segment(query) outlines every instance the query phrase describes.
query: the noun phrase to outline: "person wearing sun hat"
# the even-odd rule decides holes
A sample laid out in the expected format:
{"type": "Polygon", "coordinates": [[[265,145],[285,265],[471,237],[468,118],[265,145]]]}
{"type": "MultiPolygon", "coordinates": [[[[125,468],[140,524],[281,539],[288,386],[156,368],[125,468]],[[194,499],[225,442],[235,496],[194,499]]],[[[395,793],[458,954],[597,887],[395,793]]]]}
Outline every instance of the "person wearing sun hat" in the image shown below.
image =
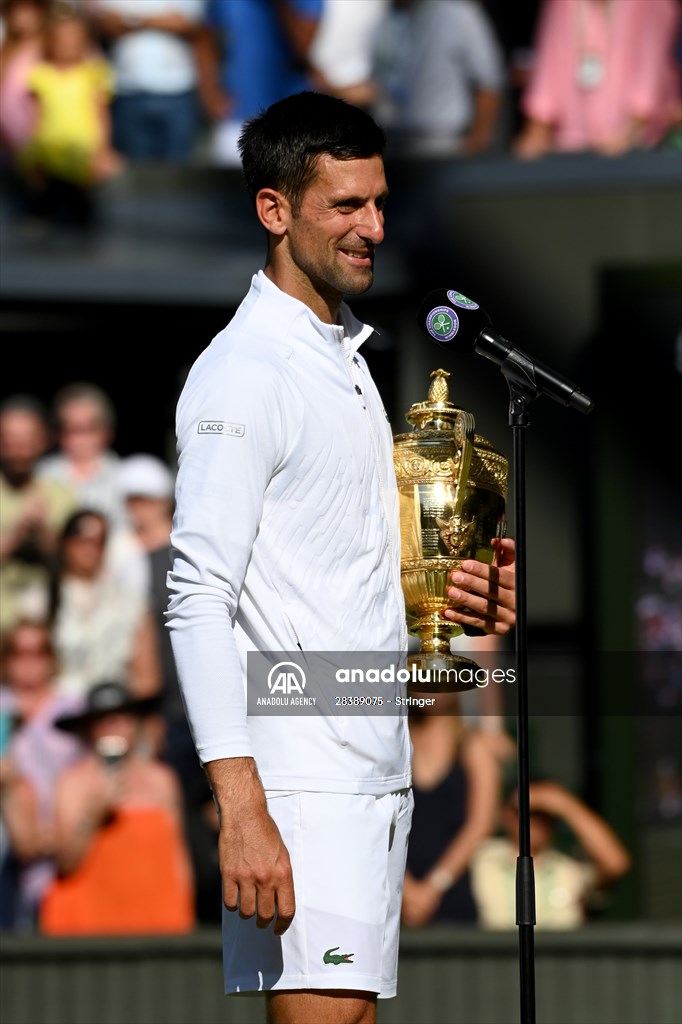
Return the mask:
{"type": "Polygon", "coordinates": [[[55,799],[55,853],[59,874],[45,894],[39,913],[39,931],[51,935],[81,935],[179,933],[190,931],[195,925],[193,871],[184,836],[180,785],[173,770],[150,752],[144,736],[145,719],[156,710],[156,698],[134,698],[120,681],[104,680],[91,688],[78,709],[55,720],[56,727],[81,736],[89,751],[58,778],[55,799]]]}
{"type": "Polygon", "coordinates": [[[158,708],[158,697],[138,698],[131,694],[125,684],[117,680],[98,682],[86,693],[82,700],[65,714],[58,716],[54,723],[57,728],[86,737],[90,736],[93,725],[110,716],[129,715],[139,720],[158,708]]]}

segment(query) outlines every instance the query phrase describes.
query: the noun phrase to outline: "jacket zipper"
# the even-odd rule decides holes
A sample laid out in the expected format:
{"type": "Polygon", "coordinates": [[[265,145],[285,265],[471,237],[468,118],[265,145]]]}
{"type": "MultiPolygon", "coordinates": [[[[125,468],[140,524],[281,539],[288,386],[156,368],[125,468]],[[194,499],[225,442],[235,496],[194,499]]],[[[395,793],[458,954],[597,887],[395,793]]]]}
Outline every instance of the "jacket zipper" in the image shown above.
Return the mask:
{"type": "MultiPolygon", "coordinates": [[[[362,405],[368,419],[376,467],[377,465],[381,505],[387,529],[388,539],[387,548],[391,547],[391,539],[395,540],[392,522],[392,518],[389,514],[386,504],[386,496],[383,478],[383,469],[380,458],[380,448],[377,438],[372,414],[366,397],[362,405]]],[[[352,354],[344,352],[344,362],[352,385],[359,397],[364,397],[364,393],[353,377],[352,365],[354,358],[352,354]]],[[[391,558],[391,573],[394,591],[402,597],[402,587],[399,576],[397,581],[394,562],[391,558]]],[[[401,650],[407,649],[407,626],[403,616],[401,616],[400,629],[401,650]]],[[[397,602],[402,609],[402,601],[397,602]]],[[[398,551],[401,546],[398,542],[398,551]]]]}

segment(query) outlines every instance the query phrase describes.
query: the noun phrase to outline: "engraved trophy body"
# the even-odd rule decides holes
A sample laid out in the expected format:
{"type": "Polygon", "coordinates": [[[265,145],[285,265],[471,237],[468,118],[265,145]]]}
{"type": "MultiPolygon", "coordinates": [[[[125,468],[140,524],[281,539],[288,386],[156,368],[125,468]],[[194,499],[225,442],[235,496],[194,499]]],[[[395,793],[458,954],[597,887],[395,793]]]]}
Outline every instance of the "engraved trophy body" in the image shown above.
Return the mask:
{"type": "Polygon", "coordinates": [[[477,669],[476,662],[451,652],[450,639],[463,634],[463,627],[443,617],[443,610],[452,604],[446,593],[452,571],[461,568],[461,560],[471,558],[491,563],[495,554],[491,538],[504,536],[508,470],[508,460],[484,438],[476,434],[474,416],[448,400],[448,372],[439,368],[431,374],[432,380],[426,401],[412,406],[405,416],[414,430],[394,436],[394,460],[399,496],[401,540],[401,579],[410,633],[420,638],[420,651],[409,654],[408,665],[430,672],[427,690],[453,692],[473,688],[470,671],[466,683],[459,682],[458,673],[463,668],[477,669]]]}

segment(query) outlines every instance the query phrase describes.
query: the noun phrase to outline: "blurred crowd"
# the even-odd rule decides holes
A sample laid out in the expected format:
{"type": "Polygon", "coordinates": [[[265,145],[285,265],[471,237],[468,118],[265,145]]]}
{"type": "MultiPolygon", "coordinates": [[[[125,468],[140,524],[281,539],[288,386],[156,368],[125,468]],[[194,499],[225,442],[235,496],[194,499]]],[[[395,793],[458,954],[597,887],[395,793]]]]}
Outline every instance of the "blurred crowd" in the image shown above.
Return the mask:
{"type": "MultiPolygon", "coordinates": [[[[188,728],[165,621],[174,501],[174,465],[143,449],[124,458],[116,450],[117,412],[105,390],[85,380],[58,389],[47,409],[32,393],[13,393],[0,404],[0,930],[51,935],[182,933],[221,921],[217,812],[188,728]]],[[[515,743],[497,695],[485,690],[451,697],[447,715],[411,708],[415,809],[408,856],[402,920],[407,928],[445,921],[500,929],[515,928],[515,874],[518,851],[518,815],[513,784],[515,743]]],[[[535,862],[539,928],[575,928],[597,914],[607,887],[629,869],[629,855],[609,825],[556,779],[535,779],[530,794],[532,852],[535,862]]],[[[480,639],[480,656],[497,657],[494,638],[480,639]]]]}
{"type": "Polygon", "coordinates": [[[58,391],[49,410],[29,393],[6,397],[0,408],[0,915],[3,928],[51,933],[183,931],[220,918],[220,886],[217,853],[217,820],[209,786],[197,758],[185,716],[164,617],[174,494],[173,468],[157,456],[144,451],[122,458],[115,451],[116,413],[107,394],[89,382],[75,382],[58,391]]]}
{"type": "Polygon", "coordinates": [[[660,147],[682,147],[682,102],[679,95],[682,48],[680,0],[454,0],[192,0],[3,0],[0,10],[0,153],[4,168],[31,216],[91,225],[94,189],[140,161],[228,166],[238,164],[237,138],[244,121],[276,100],[305,88],[331,93],[369,110],[387,130],[390,153],[420,158],[462,159],[472,155],[506,153],[524,161],[559,152],[592,152],[610,156],[660,147]]]}

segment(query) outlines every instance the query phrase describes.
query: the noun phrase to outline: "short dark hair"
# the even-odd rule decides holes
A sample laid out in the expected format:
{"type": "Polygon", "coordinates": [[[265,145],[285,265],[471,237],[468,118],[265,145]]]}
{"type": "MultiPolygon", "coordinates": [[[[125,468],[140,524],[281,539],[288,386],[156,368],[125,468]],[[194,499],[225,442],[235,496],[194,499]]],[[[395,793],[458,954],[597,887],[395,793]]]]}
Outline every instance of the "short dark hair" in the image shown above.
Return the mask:
{"type": "Polygon", "coordinates": [[[259,190],[268,187],[280,191],[291,203],[294,213],[298,212],[303,195],[314,174],[319,155],[326,154],[340,160],[360,159],[383,155],[386,144],[385,133],[369,114],[357,107],[335,97],[311,91],[303,91],[280,100],[246,122],[240,135],[239,148],[247,190],[254,203],[259,190]]]}

